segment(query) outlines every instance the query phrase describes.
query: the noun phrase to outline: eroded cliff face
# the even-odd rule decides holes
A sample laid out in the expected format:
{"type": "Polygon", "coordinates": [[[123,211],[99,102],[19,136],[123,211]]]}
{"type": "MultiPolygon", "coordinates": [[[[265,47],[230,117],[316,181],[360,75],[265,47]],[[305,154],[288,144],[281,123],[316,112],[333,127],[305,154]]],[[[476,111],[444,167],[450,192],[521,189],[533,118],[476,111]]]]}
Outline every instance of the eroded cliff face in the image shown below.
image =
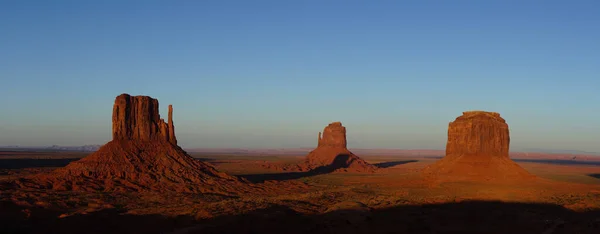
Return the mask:
{"type": "Polygon", "coordinates": [[[475,181],[489,181],[516,182],[536,178],[509,158],[509,147],[510,143],[509,128],[505,120],[497,112],[473,111],[467,111],[450,123],[448,129],[448,138],[445,157],[433,164],[423,169],[423,173],[426,177],[435,181],[454,181],[458,180],[475,181]]]}
{"type": "Polygon", "coordinates": [[[446,149],[446,156],[471,155],[482,155],[509,158],[509,145],[510,143],[509,128],[505,120],[501,117],[499,113],[494,112],[474,111],[463,112],[462,116],[457,117],[455,121],[451,122],[448,129],[448,139],[446,149]]]}
{"type": "Polygon", "coordinates": [[[112,120],[113,140],[131,140],[152,141],[159,140],[171,142],[172,144],[177,145],[177,140],[175,136],[172,114],[173,110],[172,105],[169,105],[168,123],[166,123],[160,118],[159,111],[159,105],[158,100],[147,96],[131,96],[128,94],[122,94],[116,97],[113,109],[113,115],[112,120]]]}
{"type": "Polygon", "coordinates": [[[318,147],[324,147],[343,148],[347,148],[346,133],[346,127],[342,126],[341,122],[333,122],[324,128],[323,133],[319,132],[318,147]]]}

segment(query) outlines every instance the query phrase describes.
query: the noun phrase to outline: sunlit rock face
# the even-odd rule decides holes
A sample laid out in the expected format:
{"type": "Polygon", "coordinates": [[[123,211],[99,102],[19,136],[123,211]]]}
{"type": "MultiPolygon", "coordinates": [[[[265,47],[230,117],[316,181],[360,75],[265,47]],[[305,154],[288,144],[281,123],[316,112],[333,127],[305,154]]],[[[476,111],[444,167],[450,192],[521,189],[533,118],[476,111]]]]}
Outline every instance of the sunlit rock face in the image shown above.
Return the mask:
{"type": "Polygon", "coordinates": [[[475,181],[487,181],[518,182],[536,178],[509,158],[509,147],[510,143],[509,128],[505,120],[501,117],[499,113],[482,111],[467,111],[450,123],[448,129],[448,138],[445,157],[433,164],[423,169],[424,176],[435,181],[454,181],[458,180],[475,181]]]}

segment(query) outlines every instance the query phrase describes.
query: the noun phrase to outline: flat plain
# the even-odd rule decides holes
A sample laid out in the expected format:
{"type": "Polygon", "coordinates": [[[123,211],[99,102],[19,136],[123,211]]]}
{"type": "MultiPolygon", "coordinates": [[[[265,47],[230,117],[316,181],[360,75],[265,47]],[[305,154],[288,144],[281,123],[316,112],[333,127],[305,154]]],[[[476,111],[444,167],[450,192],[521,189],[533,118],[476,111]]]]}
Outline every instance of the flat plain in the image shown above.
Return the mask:
{"type": "MultiPolygon", "coordinates": [[[[170,193],[83,193],[79,192],[1,191],[0,217],[8,233],[248,233],[484,233],[600,233],[600,163],[556,160],[556,155],[538,155],[534,158],[513,159],[522,167],[539,178],[535,181],[512,184],[478,181],[429,184],[420,179],[420,171],[443,156],[385,155],[359,155],[366,161],[380,168],[374,173],[360,173],[338,172],[321,174],[273,170],[269,165],[293,163],[302,159],[304,155],[293,156],[216,154],[190,153],[195,159],[214,165],[219,171],[242,177],[255,184],[268,184],[276,189],[260,195],[230,196],[205,194],[197,195],[170,193]]],[[[2,151],[0,155],[0,180],[9,181],[35,173],[44,173],[63,166],[88,154],[77,152],[26,152],[2,151]]]]}

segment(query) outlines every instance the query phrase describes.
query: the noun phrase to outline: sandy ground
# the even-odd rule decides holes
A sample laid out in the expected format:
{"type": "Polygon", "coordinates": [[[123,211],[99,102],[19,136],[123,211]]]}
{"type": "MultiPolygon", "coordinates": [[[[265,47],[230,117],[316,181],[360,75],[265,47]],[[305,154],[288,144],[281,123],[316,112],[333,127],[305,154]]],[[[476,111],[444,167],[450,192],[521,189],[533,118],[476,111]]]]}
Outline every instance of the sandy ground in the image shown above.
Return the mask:
{"type": "MultiPolygon", "coordinates": [[[[241,176],[255,183],[271,186],[272,192],[226,196],[214,194],[143,193],[61,192],[34,190],[12,190],[6,187],[1,188],[0,217],[7,233],[308,233],[544,233],[600,233],[600,165],[563,165],[529,162],[519,162],[522,167],[539,177],[536,181],[510,184],[473,182],[430,184],[420,179],[420,170],[438,159],[412,156],[360,156],[368,162],[380,166],[377,173],[353,173],[307,174],[272,170],[264,165],[291,163],[300,160],[303,156],[250,156],[221,155],[217,156],[192,154],[196,158],[214,165],[221,171],[241,176]]],[[[52,170],[85,155],[55,153],[10,155],[6,153],[0,156],[0,181],[9,181],[20,177],[52,170]]]]}

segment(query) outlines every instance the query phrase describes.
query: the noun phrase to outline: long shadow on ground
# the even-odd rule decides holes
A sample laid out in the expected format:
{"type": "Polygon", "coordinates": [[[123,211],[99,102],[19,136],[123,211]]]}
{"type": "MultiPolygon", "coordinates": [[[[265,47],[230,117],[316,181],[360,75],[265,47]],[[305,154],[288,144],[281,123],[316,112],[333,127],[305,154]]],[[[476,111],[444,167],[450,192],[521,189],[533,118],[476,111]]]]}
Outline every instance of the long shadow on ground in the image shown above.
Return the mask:
{"type": "Polygon", "coordinates": [[[316,215],[307,215],[299,213],[285,206],[271,204],[268,208],[246,212],[242,215],[222,216],[210,219],[198,221],[189,216],[182,216],[169,218],[158,215],[130,215],[114,209],[101,211],[85,215],[79,215],[62,218],[56,218],[60,212],[29,208],[31,216],[27,218],[22,207],[0,202],[0,223],[3,233],[116,233],[170,233],[206,234],[215,233],[288,233],[292,234],[307,233],[316,234],[327,233],[476,233],[503,234],[507,233],[518,234],[544,233],[561,234],[584,233],[595,234],[600,233],[600,211],[575,212],[556,205],[494,202],[488,201],[469,201],[467,202],[424,205],[408,205],[375,210],[363,209],[339,209],[316,215]]]}
{"type": "MultiPolygon", "coordinates": [[[[304,172],[296,172],[274,173],[255,174],[247,175],[242,175],[240,176],[254,183],[261,183],[268,180],[274,180],[278,181],[287,180],[291,180],[314,176],[333,172],[337,169],[342,168],[340,165],[348,159],[349,155],[338,155],[334,161],[331,166],[326,166],[320,167],[310,171],[304,172]]],[[[374,165],[380,168],[387,168],[408,163],[415,162],[419,162],[416,160],[404,160],[402,161],[382,162],[374,165]]]]}
{"type": "Polygon", "coordinates": [[[383,168],[387,168],[399,165],[415,162],[418,162],[418,160],[402,160],[404,161],[399,161],[385,162],[374,164],[376,167],[383,168]]]}
{"type": "Polygon", "coordinates": [[[595,178],[600,179],[600,173],[596,174],[588,174],[588,176],[595,178]]]}
{"type": "Polygon", "coordinates": [[[66,158],[64,159],[0,159],[0,169],[17,169],[43,167],[63,167],[71,162],[79,160],[78,158],[66,158]]]}
{"type": "Polygon", "coordinates": [[[194,157],[194,159],[204,162],[207,162],[216,161],[216,159],[210,158],[194,157]]]}
{"type": "Polygon", "coordinates": [[[249,175],[240,175],[240,177],[244,178],[254,183],[261,183],[268,180],[274,180],[279,181],[286,180],[290,180],[330,173],[336,170],[344,167],[345,163],[351,156],[347,154],[341,154],[336,156],[331,165],[327,166],[322,166],[309,171],[303,172],[296,172],[274,173],[255,174],[249,175]]]}
{"type": "Polygon", "coordinates": [[[254,174],[248,175],[240,175],[240,177],[244,178],[253,183],[261,183],[265,181],[272,180],[280,181],[287,180],[291,180],[314,176],[322,174],[329,173],[325,171],[310,170],[312,171],[302,172],[297,172],[275,173],[254,174]]]}
{"type": "Polygon", "coordinates": [[[525,162],[540,163],[544,164],[565,165],[585,165],[596,166],[600,166],[600,161],[584,161],[570,160],[550,159],[513,159],[513,161],[518,162],[525,162]]]}
{"type": "Polygon", "coordinates": [[[0,233],[97,233],[162,233],[171,231],[176,228],[192,225],[194,220],[190,217],[168,218],[158,214],[154,215],[126,215],[124,210],[114,209],[107,209],[85,215],[76,215],[63,218],[58,218],[62,212],[57,210],[51,210],[36,208],[18,206],[11,202],[0,202],[0,227],[2,227],[0,233]]]}
{"type": "MultiPolygon", "coordinates": [[[[522,162],[539,163],[543,164],[564,165],[581,165],[596,166],[600,166],[600,161],[585,161],[575,160],[553,159],[512,159],[513,161],[518,162],[522,162]]],[[[444,157],[438,156],[428,156],[424,158],[438,159],[442,159],[444,157]]]]}

